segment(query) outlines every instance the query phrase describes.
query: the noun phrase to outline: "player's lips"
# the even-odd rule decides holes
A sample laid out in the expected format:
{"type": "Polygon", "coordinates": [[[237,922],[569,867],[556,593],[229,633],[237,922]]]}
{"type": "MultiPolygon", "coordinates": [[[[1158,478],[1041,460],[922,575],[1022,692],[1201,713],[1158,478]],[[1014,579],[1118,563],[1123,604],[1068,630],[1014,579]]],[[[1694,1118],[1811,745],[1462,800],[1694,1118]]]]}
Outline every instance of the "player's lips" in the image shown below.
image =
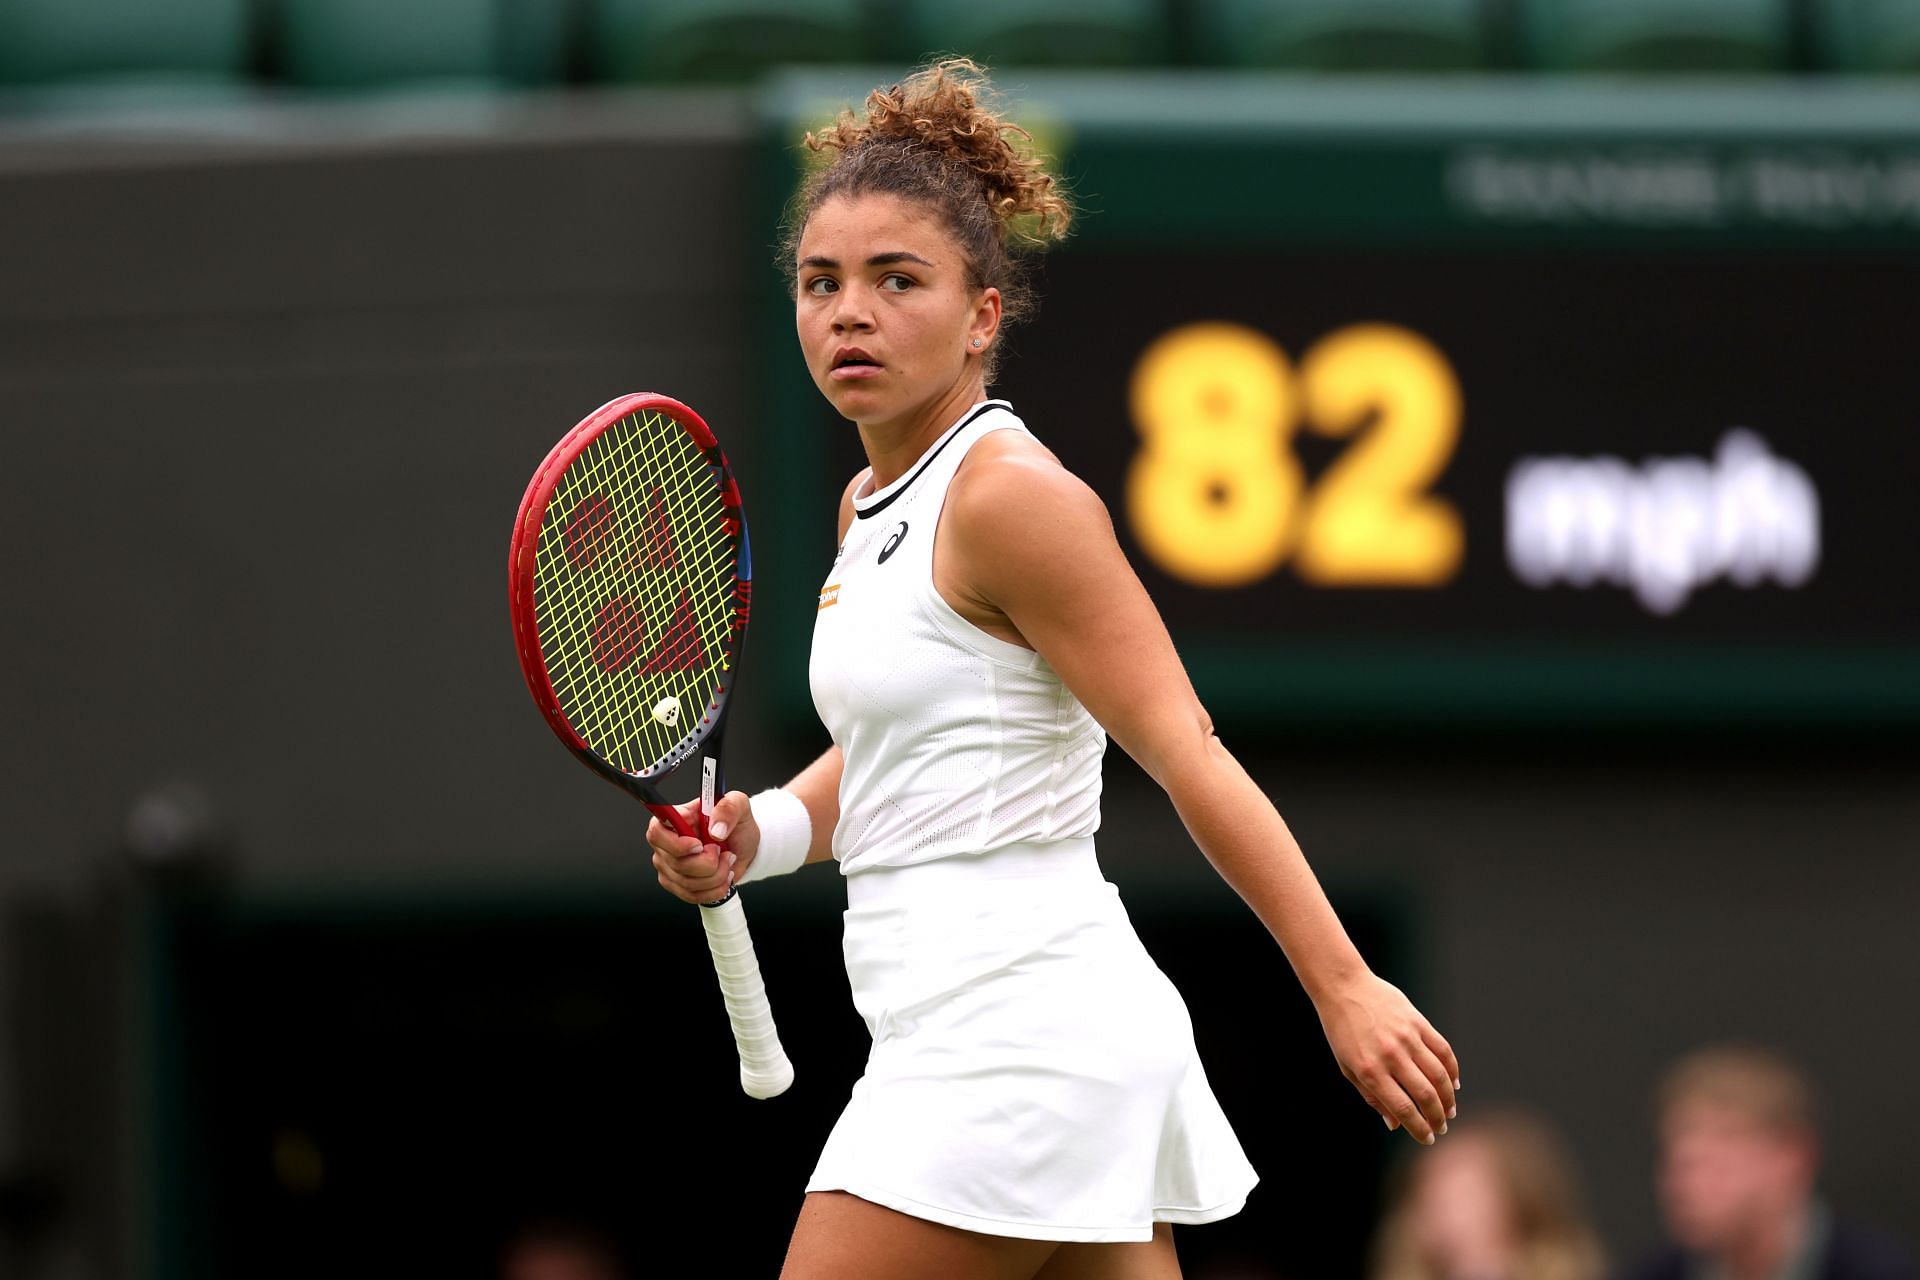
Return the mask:
{"type": "Polygon", "coordinates": [[[858,347],[842,347],[836,353],[828,376],[835,381],[855,380],[873,377],[883,371],[883,367],[867,352],[858,347]]]}

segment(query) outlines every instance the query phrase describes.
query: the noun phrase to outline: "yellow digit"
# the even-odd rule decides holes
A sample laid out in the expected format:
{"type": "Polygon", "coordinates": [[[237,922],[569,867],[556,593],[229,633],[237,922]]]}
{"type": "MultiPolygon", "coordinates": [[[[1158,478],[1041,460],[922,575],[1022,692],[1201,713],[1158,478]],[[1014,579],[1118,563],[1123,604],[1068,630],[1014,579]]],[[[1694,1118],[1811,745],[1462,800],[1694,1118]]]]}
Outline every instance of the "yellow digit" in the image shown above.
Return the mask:
{"type": "Polygon", "coordinates": [[[1308,428],[1334,438],[1365,432],[1321,477],[1312,496],[1295,568],[1305,580],[1324,585],[1437,586],[1451,579],[1459,569],[1465,545],[1460,515],[1450,503],[1425,493],[1450,458],[1459,437],[1462,403],[1458,381],[1446,358],[1422,336],[1394,325],[1368,324],[1341,329],[1318,342],[1303,359],[1300,374],[1308,428]]]}
{"type": "Polygon", "coordinates": [[[1296,418],[1295,392],[1288,357],[1274,342],[1252,329],[1225,323],[1200,323],[1179,328],[1157,339],[1140,357],[1129,390],[1132,416],[1144,444],[1129,469],[1126,499],[1131,528],[1142,548],[1165,572],[1208,588],[1240,586],[1268,576],[1285,559],[1293,542],[1304,477],[1286,445],[1296,418]]]}

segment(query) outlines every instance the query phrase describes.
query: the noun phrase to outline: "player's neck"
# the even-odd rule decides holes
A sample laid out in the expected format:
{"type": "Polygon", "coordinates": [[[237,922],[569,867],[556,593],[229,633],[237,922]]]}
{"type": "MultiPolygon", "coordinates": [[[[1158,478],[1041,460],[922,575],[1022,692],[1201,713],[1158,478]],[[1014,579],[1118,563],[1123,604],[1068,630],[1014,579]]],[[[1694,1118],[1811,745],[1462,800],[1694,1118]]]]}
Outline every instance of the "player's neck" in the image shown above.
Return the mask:
{"type": "Polygon", "coordinates": [[[858,428],[871,470],[870,490],[882,489],[907,473],[947,430],[973,406],[986,398],[983,382],[977,376],[962,380],[946,393],[898,419],[883,423],[858,423],[858,428]]]}

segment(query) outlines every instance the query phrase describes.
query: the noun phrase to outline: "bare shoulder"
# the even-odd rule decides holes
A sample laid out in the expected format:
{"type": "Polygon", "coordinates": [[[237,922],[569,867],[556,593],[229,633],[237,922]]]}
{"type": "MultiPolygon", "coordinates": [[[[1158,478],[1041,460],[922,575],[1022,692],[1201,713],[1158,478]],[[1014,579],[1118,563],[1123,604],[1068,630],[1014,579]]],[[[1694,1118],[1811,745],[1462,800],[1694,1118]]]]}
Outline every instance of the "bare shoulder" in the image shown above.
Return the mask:
{"type": "Polygon", "coordinates": [[[1066,468],[1054,453],[1025,431],[1001,430],[982,437],[962,460],[948,491],[947,503],[954,524],[970,542],[979,536],[994,542],[1017,543],[1021,538],[1044,532],[1056,536],[1078,527],[1090,533],[1111,535],[1111,522],[1103,502],[1090,486],[1066,468]]]}
{"type": "Polygon", "coordinates": [[[854,495],[870,473],[871,468],[863,468],[852,477],[843,490],[839,504],[836,543],[844,540],[854,517],[854,495]]]}

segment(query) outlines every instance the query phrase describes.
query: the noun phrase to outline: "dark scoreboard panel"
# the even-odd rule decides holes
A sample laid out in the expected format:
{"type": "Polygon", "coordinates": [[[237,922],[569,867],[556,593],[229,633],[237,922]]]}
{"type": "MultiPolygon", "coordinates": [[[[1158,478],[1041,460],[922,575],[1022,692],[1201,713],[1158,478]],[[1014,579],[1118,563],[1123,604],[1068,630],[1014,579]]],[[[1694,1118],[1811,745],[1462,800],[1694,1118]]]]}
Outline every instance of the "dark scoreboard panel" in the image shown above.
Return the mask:
{"type": "MultiPolygon", "coordinates": [[[[1155,598],[1217,719],[1245,728],[1293,721],[1845,724],[1920,724],[1920,579],[1911,568],[1919,462],[1920,200],[1909,236],[1890,206],[1873,206],[1874,225],[1646,226],[1644,208],[1600,220],[1589,202],[1556,223],[1500,228],[1442,203],[1472,181],[1507,182],[1517,161],[1491,171],[1485,127],[1463,121],[1460,136],[1366,135],[1335,151],[1293,127],[1222,140],[1218,130],[1194,135],[1216,163],[1198,166],[1177,132],[1145,139],[1086,115],[1064,150],[1090,216],[1086,234],[1046,259],[1038,318],[1014,337],[998,393],[1107,501],[1124,547],[1155,598]],[[1436,193],[1425,230],[1344,229],[1340,207],[1312,222],[1316,172],[1356,202],[1371,163],[1384,193],[1418,188],[1425,154],[1436,193]],[[1241,174],[1245,190],[1147,191],[1157,147],[1194,186],[1241,174]],[[1246,206],[1289,202],[1264,235],[1246,206]],[[1129,211],[1102,230],[1097,206],[1125,201],[1129,211]]],[[[861,463],[849,426],[811,406],[785,441],[797,469],[820,465],[827,490],[861,463]]],[[[1567,156],[1619,155],[1621,165],[1684,150],[1679,121],[1655,138],[1574,139],[1567,156]]],[[[1566,173],[1543,140],[1528,139],[1537,211],[1566,173]]],[[[1798,144],[1830,166],[1833,140],[1796,141],[1789,130],[1764,155],[1791,169],[1798,144]]],[[[1873,133],[1860,162],[1896,176],[1904,142],[1873,133]]],[[[1731,175],[1758,141],[1722,142],[1731,175]]]]}
{"type": "Polygon", "coordinates": [[[1001,390],[1069,465],[1106,496],[1126,547],[1165,613],[1190,637],[1263,637],[1341,646],[1618,644],[1735,651],[1764,641],[1811,654],[1920,644],[1920,588],[1913,571],[1915,482],[1920,482],[1920,353],[1888,301],[1920,297],[1920,259],[1766,260],[1565,253],[1420,255],[1171,251],[1163,254],[1065,253],[1049,265],[1043,320],[1021,336],[1001,390]]]}

